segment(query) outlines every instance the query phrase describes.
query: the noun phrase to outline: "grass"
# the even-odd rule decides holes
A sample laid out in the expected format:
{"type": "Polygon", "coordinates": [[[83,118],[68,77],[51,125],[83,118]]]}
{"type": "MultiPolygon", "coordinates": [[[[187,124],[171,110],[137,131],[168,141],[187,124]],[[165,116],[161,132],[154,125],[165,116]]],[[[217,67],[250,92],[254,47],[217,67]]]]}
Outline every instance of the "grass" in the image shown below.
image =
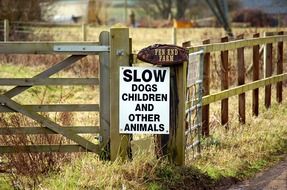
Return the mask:
{"type": "Polygon", "coordinates": [[[249,118],[249,122],[243,126],[235,125],[230,125],[230,130],[226,131],[224,127],[217,126],[214,130],[211,137],[204,140],[203,145],[203,153],[198,159],[187,161],[186,167],[178,167],[170,165],[164,161],[159,161],[155,159],[151,151],[139,151],[134,157],[133,161],[117,162],[100,161],[96,155],[90,154],[82,155],[81,158],[67,164],[59,174],[53,174],[43,182],[42,187],[45,189],[127,189],[196,189],[213,188],[216,186],[222,186],[222,184],[231,183],[251,177],[263,169],[275,163],[283,157],[281,155],[287,153],[287,130],[286,126],[287,116],[287,102],[281,105],[277,104],[270,109],[263,113],[257,118],[249,118]]]}
{"type": "MultiPolygon", "coordinates": [[[[260,116],[256,118],[252,116],[249,110],[251,110],[251,94],[247,94],[247,123],[244,125],[239,125],[237,115],[237,97],[230,98],[230,117],[229,130],[227,130],[219,124],[218,119],[220,116],[220,102],[211,105],[211,136],[203,141],[203,151],[200,157],[193,159],[187,161],[185,167],[179,167],[170,165],[163,159],[159,161],[154,158],[152,145],[144,150],[140,150],[136,152],[132,161],[121,162],[121,161],[112,162],[100,160],[97,155],[89,153],[83,154],[62,166],[60,172],[51,172],[42,176],[43,180],[41,184],[36,187],[36,189],[58,190],[65,189],[182,189],[208,189],[233,183],[234,181],[246,179],[254,175],[259,171],[275,163],[281,159],[282,155],[287,153],[287,130],[286,126],[287,116],[287,104],[285,100],[282,105],[272,102],[272,108],[268,110],[263,108],[263,102],[260,102],[260,116]]],[[[171,29],[131,29],[131,35],[134,39],[133,47],[135,51],[154,43],[170,43],[171,35],[171,29]],[[141,36],[145,32],[145,39],[141,36]]],[[[203,29],[178,30],[178,44],[189,39],[192,35],[192,41],[197,42],[212,36],[218,40],[223,34],[223,30],[203,28],[203,29]]],[[[62,95],[61,89],[56,87],[48,88],[46,94],[41,94],[44,89],[37,87],[30,93],[25,93],[25,98],[18,95],[17,100],[27,99],[27,94],[38,94],[38,96],[29,95],[30,99],[34,101],[50,103],[57,102],[57,97],[62,95]],[[46,95],[49,96],[46,100],[46,95]]],[[[28,69],[24,66],[20,66],[1,64],[0,75],[6,77],[25,77],[32,76],[41,70],[42,66],[37,67],[34,65],[32,70],[28,69]]],[[[93,102],[97,101],[98,94],[98,89],[93,89],[96,94],[92,97],[90,93],[86,94],[81,86],[78,90],[76,87],[72,93],[66,93],[68,101],[76,101],[77,103],[89,100],[93,102]]],[[[91,120],[92,117],[80,116],[75,115],[77,125],[84,125],[91,120]]],[[[88,40],[93,40],[97,41],[97,36],[102,29],[88,28],[90,34],[88,40]]],[[[237,29],[236,34],[243,33],[247,36],[254,32],[265,31],[265,29],[237,29]]],[[[67,41],[68,40],[78,40],[72,35],[60,35],[53,37],[57,40],[67,41]],[[69,36],[64,39],[63,36],[69,36]]],[[[10,189],[7,184],[3,176],[0,176],[0,187],[10,189]]],[[[281,30],[274,27],[272,30],[281,30]]],[[[213,62],[215,66],[217,62],[213,62]]]]}
{"type": "Polygon", "coordinates": [[[192,163],[205,172],[214,179],[220,179],[222,176],[235,177],[241,180],[252,176],[263,168],[267,167],[270,163],[278,161],[280,159],[280,155],[287,153],[287,134],[286,121],[287,117],[286,112],[286,103],[283,105],[275,105],[269,110],[261,114],[261,116],[257,118],[254,117],[248,118],[249,122],[247,124],[240,126],[231,125],[229,131],[222,127],[215,130],[210,138],[204,141],[205,145],[201,158],[192,163]]]}

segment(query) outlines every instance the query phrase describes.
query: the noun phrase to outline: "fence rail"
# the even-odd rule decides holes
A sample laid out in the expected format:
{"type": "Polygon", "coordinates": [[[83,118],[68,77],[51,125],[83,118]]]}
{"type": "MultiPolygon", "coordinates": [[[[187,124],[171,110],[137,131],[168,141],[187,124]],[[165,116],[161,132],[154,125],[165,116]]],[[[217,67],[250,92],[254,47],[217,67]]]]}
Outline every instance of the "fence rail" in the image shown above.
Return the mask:
{"type": "Polygon", "coordinates": [[[204,45],[200,45],[188,48],[190,53],[195,52],[202,50],[206,53],[219,51],[234,50],[239,49],[237,48],[249,47],[259,45],[263,45],[271,43],[275,43],[285,41],[287,41],[287,35],[274,35],[276,36],[271,36],[258,38],[246,39],[238,40],[227,42],[215,43],[204,45]]]}
{"type": "MultiPolygon", "coordinates": [[[[262,87],[264,87],[271,84],[275,84],[279,82],[287,80],[287,73],[285,73],[283,74],[278,75],[271,77],[270,77],[246,84],[239,86],[238,86],[209,95],[204,96],[202,100],[202,104],[203,106],[206,105],[225,99],[234,96],[239,95],[245,92],[246,92],[262,87]]],[[[190,102],[186,102],[186,108],[187,110],[191,108],[192,108],[194,102],[188,101],[190,102]]]]}
{"type": "MultiPolygon", "coordinates": [[[[271,85],[276,84],[276,99],[279,104],[282,100],[282,90],[283,92],[282,82],[287,80],[287,73],[283,73],[283,42],[287,41],[287,35],[284,35],[284,32],[266,32],[264,37],[259,37],[259,34],[254,34],[252,39],[244,39],[243,35],[239,35],[236,40],[230,41],[226,38],[222,38],[222,43],[217,43],[209,44],[209,40],[205,40],[203,45],[188,47],[190,53],[200,50],[205,51],[204,60],[204,75],[203,80],[204,92],[204,96],[202,100],[203,111],[202,120],[203,129],[202,133],[205,137],[209,135],[209,104],[219,101],[221,101],[221,121],[222,125],[228,125],[228,98],[234,96],[238,95],[238,114],[240,123],[245,123],[245,92],[252,90],[252,114],[256,116],[259,114],[259,88],[265,87],[265,107],[268,108],[271,106],[271,85]],[[220,52],[221,58],[220,72],[221,86],[221,91],[216,93],[210,94],[210,77],[211,73],[210,68],[210,53],[214,52],[220,52]],[[232,50],[237,50],[237,84],[238,86],[230,88],[228,79],[229,71],[229,64],[228,52],[232,50]],[[252,80],[254,81],[245,84],[245,56],[244,52],[246,47],[252,47],[252,80]],[[260,70],[259,61],[261,59],[260,46],[263,45],[264,56],[263,59],[264,69],[263,74],[265,78],[261,79],[259,77],[260,70]],[[277,57],[273,56],[274,48],[277,52],[277,57]],[[274,68],[276,68],[276,75],[272,76],[274,68]],[[272,45],[277,43],[277,46],[272,45]]],[[[186,109],[190,109],[194,104],[191,102],[186,102],[186,109]]],[[[187,42],[184,44],[191,44],[187,42]]]]}
{"type": "Polygon", "coordinates": [[[12,78],[14,79],[8,78],[0,78],[0,85],[3,86],[16,86],[14,85],[21,86],[27,86],[46,85],[63,85],[61,86],[68,85],[99,85],[99,79],[97,78],[49,78],[45,79],[21,78],[12,78]]]}
{"type": "Polygon", "coordinates": [[[99,42],[0,42],[0,53],[22,54],[42,54],[61,53],[65,53],[81,55],[96,54],[96,55],[103,52],[108,52],[109,50],[109,46],[102,45],[101,46],[99,42]]]}

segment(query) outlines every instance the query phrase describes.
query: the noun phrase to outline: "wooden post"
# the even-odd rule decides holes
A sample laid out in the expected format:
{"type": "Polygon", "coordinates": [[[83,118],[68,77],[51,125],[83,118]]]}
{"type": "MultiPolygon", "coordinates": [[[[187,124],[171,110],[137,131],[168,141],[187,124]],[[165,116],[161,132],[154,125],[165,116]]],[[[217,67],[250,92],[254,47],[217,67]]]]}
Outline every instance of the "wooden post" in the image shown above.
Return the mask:
{"type": "MultiPolygon", "coordinates": [[[[272,74],[272,43],[268,43],[270,44],[266,44],[264,48],[264,78],[270,77],[272,74]]],[[[270,108],[271,104],[271,85],[267,85],[266,87],[265,85],[265,106],[266,108],[270,108]]],[[[266,36],[271,36],[272,34],[266,32],[265,35],[266,36]]]]}
{"type": "MultiPolygon", "coordinates": [[[[204,56],[203,73],[203,87],[204,93],[203,91],[203,96],[209,95],[210,93],[210,53],[205,53],[204,56]]],[[[209,135],[209,104],[202,107],[202,135],[206,137],[210,136],[209,135]]],[[[209,44],[210,42],[209,38],[208,40],[203,41],[203,44],[209,44]]]]}
{"type": "Polygon", "coordinates": [[[9,28],[10,30],[9,26],[9,22],[6,18],[4,21],[4,42],[10,41],[9,40],[9,32],[10,34],[9,28]]]}
{"type": "Polygon", "coordinates": [[[176,27],[172,27],[172,44],[176,45],[177,43],[177,31],[176,27]]]}
{"type": "MultiPolygon", "coordinates": [[[[253,81],[259,80],[259,53],[260,47],[259,45],[255,45],[254,47],[253,45],[253,81]]],[[[252,91],[252,113],[254,116],[258,116],[259,114],[259,89],[257,88],[252,91]]],[[[258,38],[260,36],[259,33],[253,35],[254,38],[258,38]]]]}
{"type": "MultiPolygon", "coordinates": [[[[155,137],[156,153],[157,157],[168,156],[170,162],[176,165],[184,165],[185,159],[185,131],[186,123],[185,119],[186,115],[185,111],[186,95],[186,90],[188,51],[184,48],[172,45],[160,44],[155,45],[157,46],[152,45],[143,49],[138,53],[137,58],[140,60],[157,65],[170,66],[170,105],[169,134],[156,135],[155,137]],[[169,52],[173,56],[172,61],[168,60],[161,60],[161,56],[157,54],[158,51],[164,52],[169,52]]],[[[163,112],[166,110],[162,110],[163,112]]]]}
{"type": "Polygon", "coordinates": [[[110,31],[110,111],[111,109],[110,116],[110,152],[111,160],[114,161],[118,156],[123,159],[127,159],[129,151],[129,135],[123,135],[119,134],[119,66],[128,66],[129,64],[129,32],[128,28],[124,27],[113,27],[110,31]]]}
{"type": "MultiPolygon", "coordinates": [[[[110,159],[109,141],[110,139],[110,105],[110,71],[109,52],[104,52],[99,55],[100,63],[100,137],[99,139],[101,147],[101,152],[100,157],[103,159],[110,159]]],[[[100,33],[100,38],[99,36],[100,45],[110,45],[109,39],[110,35],[108,31],[104,31],[100,33]]]]}
{"type": "MultiPolygon", "coordinates": [[[[244,47],[237,49],[237,62],[238,80],[238,86],[245,84],[245,71],[244,54],[244,47]]],[[[245,124],[246,120],[245,111],[245,93],[241,93],[238,98],[239,107],[239,122],[243,124],[245,124]]],[[[240,40],[244,38],[244,34],[237,36],[237,39],[240,40]]]]}
{"type": "Polygon", "coordinates": [[[82,41],[87,41],[87,27],[85,23],[83,23],[82,26],[82,41]]]}
{"type": "MultiPolygon", "coordinates": [[[[283,41],[279,42],[278,41],[277,48],[277,75],[283,73],[283,41]]],[[[276,84],[276,99],[278,103],[281,103],[282,101],[282,90],[283,92],[282,85],[282,81],[276,84]]],[[[284,32],[280,32],[277,34],[282,35],[284,34],[284,32]]]]}
{"type": "MultiPolygon", "coordinates": [[[[221,51],[221,90],[225,90],[228,89],[229,86],[228,81],[228,50],[224,51],[221,51]]],[[[228,98],[221,100],[221,124],[223,125],[227,125],[228,121],[228,98]]],[[[228,37],[223,37],[221,40],[221,42],[228,42],[228,37]]]]}
{"type": "Polygon", "coordinates": [[[184,47],[190,47],[191,45],[191,41],[185,41],[187,42],[183,42],[182,45],[184,47]]]}
{"type": "Polygon", "coordinates": [[[170,129],[169,148],[168,146],[169,152],[169,157],[170,161],[176,165],[184,165],[185,161],[185,111],[186,89],[186,83],[187,65],[187,61],[182,64],[171,67],[171,75],[174,74],[174,76],[171,76],[171,88],[170,101],[170,129]]]}

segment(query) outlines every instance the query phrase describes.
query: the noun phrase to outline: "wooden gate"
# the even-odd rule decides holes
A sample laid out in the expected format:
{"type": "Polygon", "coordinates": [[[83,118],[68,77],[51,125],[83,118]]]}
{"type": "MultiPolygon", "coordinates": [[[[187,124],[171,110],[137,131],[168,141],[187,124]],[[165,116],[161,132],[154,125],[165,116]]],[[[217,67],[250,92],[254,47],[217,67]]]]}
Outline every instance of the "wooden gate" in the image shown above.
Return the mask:
{"type": "MultiPolygon", "coordinates": [[[[127,47],[130,45],[125,43],[119,44],[113,41],[118,39],[120,34],[115,33],[116,29],[111,29],[111,38],[109,32],[102,32],[99,38],[99,42],[4,42],[0,43],[0,54],[70,54],[67,58],[35,76],[31,78],[0,78],[0,86],[16,86],[0,95],[0,112],[17,112],[39,123],[42,127],[0,127],[0,135],[27,135],[50,134],[59,134],[73,141],[73,144],[57,144],[53,145],[49,144],[37,144],[21,146],[17,145],[9,146],[0,146],[0,153],[33,152],[78,152],[85,151],[99,153],[103,151],[110,150],[109,145],[115,142],[110,142],[110,120],[113,116],[110,112],[110,79],[110,65],[115,63],[117,56],[121,56],[117,50],[127,47]],[[99,104],[75,104],[23,105],[12,98],[16,96],[36,85],[100,85],[100,97],[99,104]],[[96,78],[50,78],[51,76],[68,67],[88,55],[99,55],[100,65],[100,77],[96,78]],[[41,114],[44,112],[99,112],[100,117],[100,126],[66,126],[64,127],[41,114]],[[82,133],[99,134],[97,137],[98,141],[91,141],[80,135],[82,133]]],[[[118,29],[123,32],[128,34],[128,29],[118,29]]]]}

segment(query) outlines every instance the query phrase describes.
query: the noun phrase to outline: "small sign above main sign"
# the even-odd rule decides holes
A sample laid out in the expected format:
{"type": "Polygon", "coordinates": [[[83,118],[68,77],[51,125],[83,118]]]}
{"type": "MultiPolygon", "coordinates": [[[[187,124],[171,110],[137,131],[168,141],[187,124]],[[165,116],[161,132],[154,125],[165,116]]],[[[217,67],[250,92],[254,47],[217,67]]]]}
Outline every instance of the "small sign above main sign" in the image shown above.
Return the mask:
{"type": "Polygon", "coordinates": [[[188,50],[185,48],[173,45],[160,44],[156,44],[154,45],[153,45],[143,49],[138,53],[137,58],[140,60],[156,65],[172,65],[179,64],[185,61],[188,61],[188,50]]]}

